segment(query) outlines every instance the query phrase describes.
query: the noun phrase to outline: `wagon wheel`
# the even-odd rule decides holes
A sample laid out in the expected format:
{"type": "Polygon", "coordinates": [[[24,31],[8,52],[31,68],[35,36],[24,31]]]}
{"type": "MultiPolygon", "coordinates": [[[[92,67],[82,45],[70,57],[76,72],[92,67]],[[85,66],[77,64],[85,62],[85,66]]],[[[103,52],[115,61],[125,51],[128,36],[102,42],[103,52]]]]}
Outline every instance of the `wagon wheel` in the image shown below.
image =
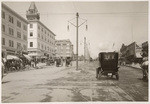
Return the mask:
{"type": "Polygon", "coordinates": [[[119,80],[119,74],[117,72],[116,77],[116,79],[119,80]]]}

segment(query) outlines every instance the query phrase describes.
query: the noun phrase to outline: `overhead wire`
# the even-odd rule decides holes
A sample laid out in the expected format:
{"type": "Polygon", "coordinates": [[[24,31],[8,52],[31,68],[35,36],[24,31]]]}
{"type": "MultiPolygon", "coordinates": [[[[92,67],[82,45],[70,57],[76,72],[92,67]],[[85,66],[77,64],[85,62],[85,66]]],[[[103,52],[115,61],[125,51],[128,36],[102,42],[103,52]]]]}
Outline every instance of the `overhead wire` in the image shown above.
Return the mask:
{"type": "MultiPolygon", "coordinates": [[[[88,15],[92,14],[95,15],[108,14],[121,14],[126,15],[124,14],[128,15],[126,14],[135,15],[148,15],[148,12],[113,12],[103,13],[105,12],[101,13],[93,13],[83,12],[79,12],[79,14],[84,14],[88,15]]],[[[76,13],[40,13],[40,15],[73,15],[76,13]]],[[[23,15],[27,14],[24,12],[18,12],[19,14],[23,15]]],[[[82,19],[82,18],[81,17],[81,19],[82,19]]]]}

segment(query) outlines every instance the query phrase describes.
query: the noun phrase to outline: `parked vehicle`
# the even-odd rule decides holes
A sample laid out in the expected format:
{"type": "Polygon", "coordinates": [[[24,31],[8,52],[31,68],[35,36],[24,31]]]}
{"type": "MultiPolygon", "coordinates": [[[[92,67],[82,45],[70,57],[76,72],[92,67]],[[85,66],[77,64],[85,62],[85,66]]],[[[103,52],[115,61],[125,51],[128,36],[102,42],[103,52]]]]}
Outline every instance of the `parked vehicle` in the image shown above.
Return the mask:
{"type": "Polygon", "coordinates": [[[119,76],[118,69],[119,69],[118,64],[118,53],[116,52],[101,52],[103,53],[99,53],[99,60],[100,68],[99,66],[96,70],[96,78],[100,79],[102,75],[104,75],[108,77],[111,76],[112,78],[114,74],[115,75],[117,80],[119,80],[119,76]]]}
{"type": "Polygon", "coordinates": [[[56,58],[56,67],[62,66],[61,61],[61,59],[60,58],[56,58]]]}
{"type": "Polygon", "coordinates": [[[55,62],[54,59],[50,58],[48,58],[46,64],[49,65],[54,65],[55,62]]]}

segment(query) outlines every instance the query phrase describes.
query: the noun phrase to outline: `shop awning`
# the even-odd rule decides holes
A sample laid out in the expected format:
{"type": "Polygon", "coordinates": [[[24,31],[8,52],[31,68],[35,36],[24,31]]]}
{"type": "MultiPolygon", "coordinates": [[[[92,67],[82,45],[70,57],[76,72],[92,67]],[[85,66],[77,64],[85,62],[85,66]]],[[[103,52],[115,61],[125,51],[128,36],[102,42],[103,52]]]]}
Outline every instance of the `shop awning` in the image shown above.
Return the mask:
{"type": "Polygon", "coordinates": [[[48,58],[45,56],[41,56],[41,58],[48,58]]]}
{"type": "Polygon", "coordinates": [[[16,59],[14,60],[18,60],[21,59],[16,56],[12,55],[11,55],[7,55],[7,60],[16,59]]]}
{"type": "Polygon", "coordinates": [[[33,59],[28,55],[23,54],[25,58],[27,58],[29,61],[33,59]]]}

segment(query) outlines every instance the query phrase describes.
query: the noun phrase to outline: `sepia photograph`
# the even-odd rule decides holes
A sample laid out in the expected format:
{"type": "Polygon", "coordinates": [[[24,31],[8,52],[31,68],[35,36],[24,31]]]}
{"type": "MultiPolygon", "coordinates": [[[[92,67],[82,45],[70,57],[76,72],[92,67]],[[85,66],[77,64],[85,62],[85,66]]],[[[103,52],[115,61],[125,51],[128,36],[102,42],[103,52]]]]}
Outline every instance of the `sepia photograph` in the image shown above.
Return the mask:
{"type": "Polygon", "coordinates": [[[88,0],[55,0],[44,0],[46,1],[38,0],[2,0],[1,3],[1,56],[1,103],[78,103],[112,103],[119,103],[123,102],[132,103],[132,102],[149,103],[149,61],[148,63],[149,55],[149,44],[148,40],[149,34],[148,35],[149,27],[149,1],[143,0],[133,1],[108,1],[94,0],[96,1],[88,0]]]}

